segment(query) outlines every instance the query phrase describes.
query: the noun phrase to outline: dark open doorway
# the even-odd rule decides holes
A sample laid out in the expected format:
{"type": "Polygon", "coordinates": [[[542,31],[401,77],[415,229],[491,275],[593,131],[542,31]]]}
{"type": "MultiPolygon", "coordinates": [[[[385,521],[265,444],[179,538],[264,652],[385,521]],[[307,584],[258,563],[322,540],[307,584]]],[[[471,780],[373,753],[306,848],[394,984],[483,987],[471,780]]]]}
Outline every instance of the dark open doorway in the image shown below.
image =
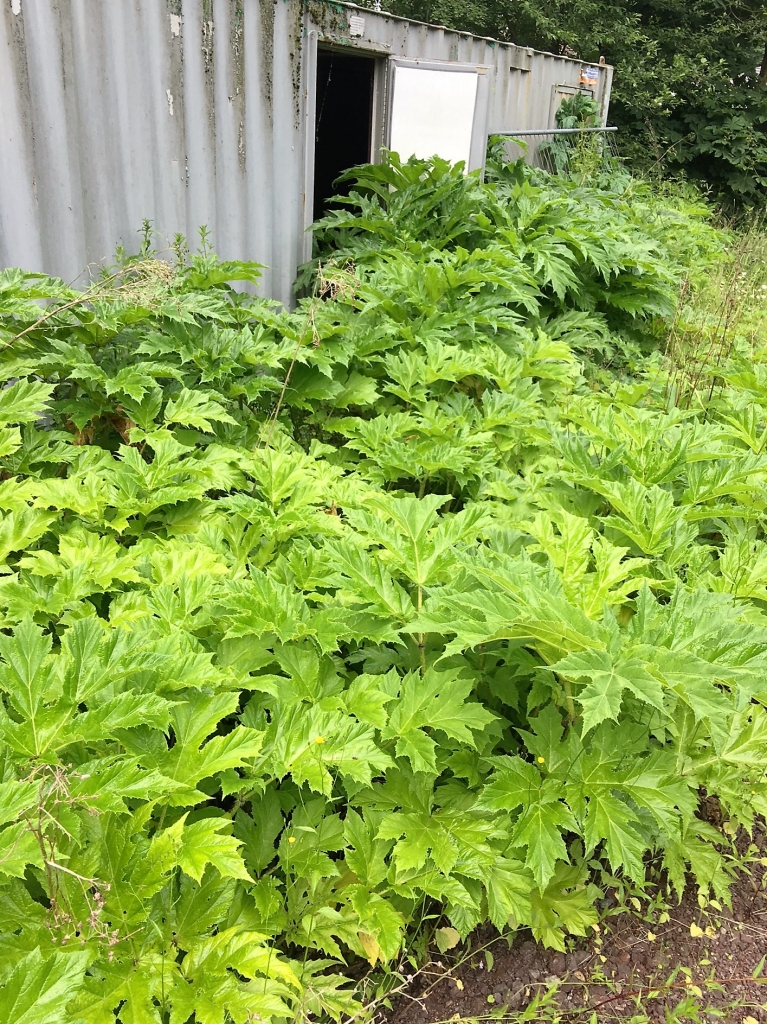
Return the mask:
{"type": "Polygon", "coordinates": [[[313,212],[315,220],[327,211],[330,197],[349,191],[345,186],[334,187],[333,182],[342,172],[355,165],[371,161],[375,58],[354,55],[338,51],[319,49],[317,59],[317,66],[313,212]]]}

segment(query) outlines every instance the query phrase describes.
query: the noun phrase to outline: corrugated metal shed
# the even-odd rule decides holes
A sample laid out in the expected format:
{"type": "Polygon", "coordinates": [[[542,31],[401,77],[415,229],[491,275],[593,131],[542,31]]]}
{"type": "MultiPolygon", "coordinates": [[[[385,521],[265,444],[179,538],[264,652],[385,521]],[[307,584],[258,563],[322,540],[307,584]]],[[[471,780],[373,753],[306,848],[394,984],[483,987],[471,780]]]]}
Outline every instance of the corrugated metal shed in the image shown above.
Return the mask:
{"type": "MultiPolygon", "coordinates": [[[[262,293],[289,302],[296,267],[307,255],[306,227],[311,220],[317,46],[330,45],[379,57],[377,141],[386,142],[387,57],[479,65],[490,75],[487,126],[490,131],[545,127],[553,123],[557,91],[578,89],[581,62],[323,0],[52,0],[0,0],[0,266],[20,266],[83,282],[114,254],[117,244],[135,252],[143,220],[151,221],[162,246],[179,231],[193,241],[201,224],[209,228],[214,246],[223,258],[251,258],[266,264],[262,293]]],[[[603,67],[597,94],[606,118],[612,69],[603,67]]]]}

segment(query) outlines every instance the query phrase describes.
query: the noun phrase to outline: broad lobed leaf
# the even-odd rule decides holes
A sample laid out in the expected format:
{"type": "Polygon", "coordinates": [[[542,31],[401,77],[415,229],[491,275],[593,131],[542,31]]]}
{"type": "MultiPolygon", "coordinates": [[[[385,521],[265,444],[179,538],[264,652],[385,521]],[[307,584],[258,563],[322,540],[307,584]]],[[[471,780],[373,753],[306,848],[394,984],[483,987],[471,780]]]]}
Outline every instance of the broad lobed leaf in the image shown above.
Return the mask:
{"type": "Polygon", "coordinates": [[[374,967],[395,960],[427,908],[443,910],[437,941],[457,943],[485,920],[501,931],[524,927],[556,949],[597,923],[595,863],[614,879],[644,885],[646,859],[656,857],[680,892],[691,872],[701,889],[725,896],[729,880],[720,833],[697,815],[700,790],[716,795],[734,827],[767,812],[764,777],[767,742],[767,553],[763,509],[767,392],[761,348],[738,335],[725,362],[706,367],[693,400],[675,403],[676,371],[656,350],[692,253],[712,259],[726,237],[695,219],[696,245],[676,245],[664,223],[691,232],[694,218],[635,184],[630,192],[554,178],[520,164],[496,166],[487,184],[440,160],[402,163],[393,153],[383,164],[350,171],[351,194],[315,230],[322,271],[314,293],[289,312],[226,284],[256,279],[257,265],[219,261],[205,248],[174,268],[143,258],[122,264],[114,288],[79,296],[58,283],[10,271],[0,275],[3,296],[0,410],[0,792],[0,1021],[223,1024],[311,1015],[342,1020],[362,1013],[350,980],[354,958],[374,967]],[[38,298],[53,305],[43,323],[38,298]]]}

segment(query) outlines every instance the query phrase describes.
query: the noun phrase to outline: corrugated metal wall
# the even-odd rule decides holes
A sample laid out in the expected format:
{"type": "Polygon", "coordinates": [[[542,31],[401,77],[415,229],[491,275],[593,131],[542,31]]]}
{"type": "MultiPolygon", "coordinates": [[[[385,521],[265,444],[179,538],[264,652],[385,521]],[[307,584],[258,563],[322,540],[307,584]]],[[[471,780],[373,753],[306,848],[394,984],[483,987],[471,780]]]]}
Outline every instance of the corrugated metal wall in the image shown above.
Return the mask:
{"type": "MultiPolygon", "coordinates": [[[[313,0],[209,0],[0,0],[0,266],[21,266],[85,283],[114,254],[117,244],[136,252],[143,219],[151,220],[163,246],[179,231],[193,241],[201,224],[209,227],[214,247],[223,258],[248,258],[267,264],[261,292],[289,302],[296,265],[304,259],[307,212],[307,121],[312,119],[312,45],[317,38],[393,55],[492,65],[490,130],[537,127],[549,124],[552,86],[578,83],[580,63],[367,11],[363,37],[349,37],[349,7],[313,0]]],[[[600,86],[606,109],[611,69],[605,68],[600,86]]]]}
{"type": "MultiPolygon", "coordinates": [[[[344,18],[338,17],[342,4],[310,4],[322,37],[346,45],[378,48],[393,56],[431,60],[448,60],[487,66],[493,69],[488,126],[489,132],[553,127],[552,93],[559,85],[578,89],[581,70],[585,65],[580,61],[426,24],[359,10],[365,21],[365,37],[350,40],[344,18]]],[[[601,104],[604,123],[607,117],[613,69],[606,65],[599,69],[599,84],[595,98],[601,104]]]]}

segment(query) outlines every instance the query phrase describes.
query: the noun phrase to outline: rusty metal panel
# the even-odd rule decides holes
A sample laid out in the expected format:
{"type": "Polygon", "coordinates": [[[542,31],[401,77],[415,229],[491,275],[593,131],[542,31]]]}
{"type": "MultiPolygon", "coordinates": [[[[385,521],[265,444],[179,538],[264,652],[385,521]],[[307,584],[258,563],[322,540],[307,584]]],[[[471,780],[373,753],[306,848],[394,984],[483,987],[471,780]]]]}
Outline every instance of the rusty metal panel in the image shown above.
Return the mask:
{"type": "MultiPolygon", "coordinates": [[[[169,246],[177,232],[193,243],[202,224],[208,227],[213,246],[224,259],[254,259],[267,265],[261,286],[262,293],[289,303],[296,267],[307,255],[306,227],[311,216],[316,48],[319,41],[364,50],[374,55],[481,64],[490,67],[488,130],[547,127],[553,88],[578,84],[581,62],[323,0],[0,0],[0,266],[24,266],[85,284],[111,259],[117,246],[136,252],[143,221],[151,221],[158,247],[169,246]]],[[[612,69],[600,68],[598,94],[606,118],[612,69]]]]}

